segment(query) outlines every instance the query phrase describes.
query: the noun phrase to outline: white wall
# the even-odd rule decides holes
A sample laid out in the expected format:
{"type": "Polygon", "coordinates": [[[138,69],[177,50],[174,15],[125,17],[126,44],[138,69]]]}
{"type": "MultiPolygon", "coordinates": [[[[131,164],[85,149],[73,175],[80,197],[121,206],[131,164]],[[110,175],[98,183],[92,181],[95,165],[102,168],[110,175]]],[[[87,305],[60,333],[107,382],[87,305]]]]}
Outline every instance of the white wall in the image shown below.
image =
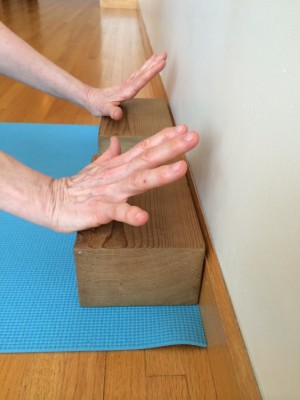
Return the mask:
{"type": "Polygon", "coordinates": [[[184,122],[201,133],[202,143],[190,157],[192,168],[209,226],[225,278],[263,397],[269,400],[291,400],[300,398],[300,165],[300,0],[139,0],[143,16],[154,51],[168,50],[169,58],[163,77],[176,122],[184,122]]]}

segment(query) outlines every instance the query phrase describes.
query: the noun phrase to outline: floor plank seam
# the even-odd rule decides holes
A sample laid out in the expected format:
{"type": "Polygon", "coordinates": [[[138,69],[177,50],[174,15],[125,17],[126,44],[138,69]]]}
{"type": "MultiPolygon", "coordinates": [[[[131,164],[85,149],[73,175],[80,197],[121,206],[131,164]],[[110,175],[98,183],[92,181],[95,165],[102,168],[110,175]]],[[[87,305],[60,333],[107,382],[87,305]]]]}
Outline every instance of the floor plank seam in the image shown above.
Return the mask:
{"type": "Polygon", "coordinates": [[[104,370],[103,385],[102,396],[102,400],[106,399],[105,398],[105,393],[106,383],[107,367],[107,352],[105,352],[104,366],[104,370]]]}

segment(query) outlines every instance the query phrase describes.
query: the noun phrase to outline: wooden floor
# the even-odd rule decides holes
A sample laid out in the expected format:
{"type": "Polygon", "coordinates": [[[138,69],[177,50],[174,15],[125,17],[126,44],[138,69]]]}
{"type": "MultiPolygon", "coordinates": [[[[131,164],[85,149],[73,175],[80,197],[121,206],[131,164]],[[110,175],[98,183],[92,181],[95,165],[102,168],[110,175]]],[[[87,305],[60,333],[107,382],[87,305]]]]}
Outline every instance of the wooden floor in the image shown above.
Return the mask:
{"type": "MultiPolygon", "coordinates": [[[[0,355],[0,399],[23,400],[60,399],[120,399],[124,400],[197,399],[217,399],[206,350],[185,346],[173,347],[141,351],[74,353],[67,353],[0,355]]],[[[145,60],[145,51],[136,10],[117,10],[99,9],[99,0],[0,0],[0,19],[13,30],[46,56],[82,80],[93,85],[105,86],[120,82],[145,60]]],[[[98,120],[76,106],[40,93],[4,77],[0,77],[0,121],[58,123],[99,124],[98,120]]],[[[162,97],[164,93],[158,81],[154,81],[139,93],[139,97],[162,97]]]]}

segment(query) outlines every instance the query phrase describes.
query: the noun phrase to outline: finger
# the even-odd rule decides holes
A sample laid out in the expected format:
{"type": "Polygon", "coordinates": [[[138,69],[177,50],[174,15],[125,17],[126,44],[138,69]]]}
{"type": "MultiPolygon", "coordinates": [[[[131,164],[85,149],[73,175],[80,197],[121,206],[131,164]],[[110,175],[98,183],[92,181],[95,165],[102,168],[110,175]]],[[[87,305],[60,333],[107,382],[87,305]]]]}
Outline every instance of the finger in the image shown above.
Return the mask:
{"type": "Polygon", "coordinates": [[[160,54],[153,54],[143,65],[141,69],[141,70],[146,69],[153,64],[161,61],[162,60],[166,61],[167,55],[167,54],[168,53],[164,52],[160,54]]]}
{"type": "Polygon", "coordinates": [[[138,72],[143,72],[150,69],[155,66],[163,62],[164,64],[166,61],[166,53],[158,55],[153,55],[142,67],[138,72]]]}
{"type": "Polygon", "coordinates": [[[97,158],[94,163],[96,165],[109,160],[121,154],[121,148],[119,138],[116,136],[112,136],[110,139],[110,143],[109,147],[106,151],[102,153],[102,155],[97,158]]]}
{"type": "Polygon", "coordinates": [[[145,169],[154,168],[170,161],[179,156],[184,154],[192,149],[198,144],[199,140],[199,136],[197,132],[192,131],[164,142],[161,144],[147,149],[142,153],[129,162],[127,169],[129,174],[135,171],[145,169]]]}
{"type": "Polygon", "coordinates": [[[82,183],[87,182],[94,180],[96,176],[101,174],[103,171],[102,165],[108,161],[118,156],[121,152],[121,148],[119,138],[116,136],[112,136],[110,139],[110,143],[109,148],[100,155],[96,155],[93,159],[93,162],[86,166],[80,173],[73,177],[73,181],[77,181],[77,183],[79,179],[82,183]]]}
{"type": "Polygon", "coordinates": [[[113,113],[111,114],[111,118],[116,121],[119,121],[123,116],[123,112],[121,107],[115,107],[113,113]]]}
{"type": "MultiPolygon", "coordinates": [[[[144,149],[148,142],[144,140],[144,145],[142,145],[138,148],[139,145],[135,146],[137,151],[137,156],[132,158],[128,156],[129,151],[104,163],[101,156],[91,165],[85,168],[82,172],[86,174],[80,174],[80,180],[82,184],[95,186],[100,185],[103,191],[103,185],[113,185],[127,179],[131,174],[143,170],[147,170],[159,167],[163,164],[170,161],[184,153],[195,147],[199,140],[199,135],[195,132],[190,132],[180,136],[155,145],[155,146],[144,149]]],[[[185,126],[181,126],[184,132],[186,128],[185,126]]],[[[124,189],[121,193],[125,193],[124,189]]],[[[123,198],[127,196],[122,196],[123,198]]]]}
{"type": "Polygon", "coordinates": [[[121,85],[122,95],[123,99],[127,99],[131,98],[137,94],[139,90],[143,87],[156,75],[165,67],[166,63],[166,55],[164,56],[152,56],[141,68],[137,70],[121,85]]]}
{"type": "Polygon", "coordinates": [[[155,55],[151,62],[147,63],[148,64],[143,67],[145,68],[142,68],[141,72],[143,72],[157,66],[161,64],[165,65],[166,63],[166,52],[165,54],[164,52],[165,56],[163,54],[159,55],[155,55]]]}
{"type": "Polygon", "coordinates": [[[119,203],[115,204],[113,203],[109,205],[109,206],[106,212],[107,217],[112,220],[114,220],[125,223],[135,226],[140,226],[144,224],[148,221],[149,217],[148,213],[140,208],[136,206],[132,206],[127,203],[119,203]]]}
{"type": "Polygon", "coordinates": [[[137,71],[136,73],[131,76],[129,80],[124,83],[124,85],[123,89],[124,93],[123,95],[127,98],[132,97],[143,87],[156,75],[165,67],[166,63],[166,61],[162,59],[158,62],[154,64],[153,64],[146,69],[137,71]]]}
{"type": "Polygon", "coordinates": [[[153,54],[152,55],[152,56],[143,64],[141,68],[137,70],[138,72],[142,71],[146,69],[151,65],[152,65],[155,60],[157,60],[157,55],[153,54]]]}
{"type": "Polygon", "coordinates": [[[112,103],[114,102],[108,102],[106,105],[105,110],[106,108],[106,114],[110,116],[111,119],[115,120],[119,120],[122,118],[123,112],[121,108],[114,104],[112,103]]]}
{"type": "Polygon", "coordinates": [[[154,169],[138,171],[132,174],[128,177],[127,181],[120,190],[124,193],[122,193],[122,197],[127,198],[144,192],[151,189],[155,188],[160,187],[173,182],[179,179],[184,176],[187,170],[187,165],[185,161],[181,160],[177,162],[169,165],[165,165],[154,169]]]}
{"type": "Polygon", "coordinates": [[[134,78],[136,75],[146,70],[150,67],[152,67],[155,63],[159,63],[163,61],[165,62],[167,57],[167,53],[165,52],[162,53],[158,55],[153,54],[142,66],[142,67],[136,70],[130,77],[130,79],[134,78]]]}

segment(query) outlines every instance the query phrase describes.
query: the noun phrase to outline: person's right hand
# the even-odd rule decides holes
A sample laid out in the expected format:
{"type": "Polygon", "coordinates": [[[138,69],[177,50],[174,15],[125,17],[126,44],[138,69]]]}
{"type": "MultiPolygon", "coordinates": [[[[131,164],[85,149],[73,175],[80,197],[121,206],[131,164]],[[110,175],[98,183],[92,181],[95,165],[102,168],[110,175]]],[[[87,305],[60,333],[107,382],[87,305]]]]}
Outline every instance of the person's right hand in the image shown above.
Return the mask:
{"type": "Polygon", "coordinates": [[[131,99],[153,78],[165,67],[166,63],[167,54],[164,52],[158,55],[153,54],[142,66],[131,74],[130,77],[120,84],[115,86],[104,88],[99,88],[89,87],[87,93],[87,100],[85,107],[89,110],[91,114],[97,117],[108,116],[115,120],[120,120],[122,117],[122,109],[120,106],[123,101],[131,99]]]}

